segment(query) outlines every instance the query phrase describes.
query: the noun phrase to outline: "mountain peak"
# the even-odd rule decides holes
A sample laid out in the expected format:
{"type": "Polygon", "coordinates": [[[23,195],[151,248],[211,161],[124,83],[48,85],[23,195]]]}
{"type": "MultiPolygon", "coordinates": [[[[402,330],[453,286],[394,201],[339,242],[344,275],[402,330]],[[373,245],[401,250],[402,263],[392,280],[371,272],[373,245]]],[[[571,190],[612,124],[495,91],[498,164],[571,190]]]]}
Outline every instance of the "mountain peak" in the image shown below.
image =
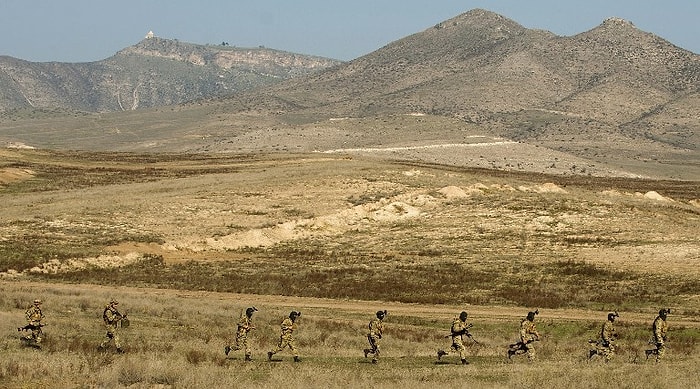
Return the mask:
{"type": "Polygon", "coordinates": [[[632,27],[636,29],[636,27],[632,22],[622,18],[616,17],[612,17],[605,19],[602,24],[604,26],[615,26],[628,27],[632,27]]]}
{"type": "Polygon", "coordinates": [[[478,8],[476,8],[471,10],[436,25],[437,28],[444,28],[450,26],[457,26],[461,24],[466,24],[472,26],[488,26],[501,25],[499,24],[520,26],[519,24],[504,16],[494,12],[478,8]]]}

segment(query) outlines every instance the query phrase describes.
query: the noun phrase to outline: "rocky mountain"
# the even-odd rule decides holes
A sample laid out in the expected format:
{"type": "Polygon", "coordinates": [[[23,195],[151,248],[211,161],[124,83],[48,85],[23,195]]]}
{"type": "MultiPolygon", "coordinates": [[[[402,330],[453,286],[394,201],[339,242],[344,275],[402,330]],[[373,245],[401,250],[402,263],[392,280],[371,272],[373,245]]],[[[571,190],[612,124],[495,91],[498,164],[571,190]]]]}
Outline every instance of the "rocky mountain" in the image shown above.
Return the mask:
{"type": "MultiPolygon", "coordinates": [[[[276,101],[287,101],[290,107],[312,109],[318,106],[340,113],[358,116],[383,112],[419,112],[455,116],[477,123],[498,113],[509,113],[524,110],[554,110],[611,123],[628,123],[658,113],[669,104],[693,99],[700,87],[700,56],[677,47],[652,34],[641,31],[630,22],[615,18],[608,19],[592,30],[570,37],[560,37],[546,31],[528,29],[500,15],[484,10],[474,10],[392,43],[374,52],[341,66],[294,82],[284,83],[270,89],[268,95],[274,95],[276,101]]],[[[262,95],[255,93],[254,98],[260,100],[262,95]]]]}
{"type": "MultiPolygon", "coordinates": [[[[682,49],[619,18],[608,18],[595,28],[567,38],[542,30],[530,29],[493,12],[476,9],[389,44],[369,54],[346,63],[315,66],[315,72],[287,79],[212,100],[151,110],[134,110],[96,117],[37,110],[0,113],[0,142],[42,147],[134,151],[227,152],[347,152],[454,165],[567,174],[618,174],[686,179],[700,178],[700,55],[682,49]]],[[[149,72],[177,79],[182,92],[215,86],[201,83],[193,69],[215,68],[232,60],[217,53],[230,50],[218,48],[213,56],[209,47],[193,47],[188,51],[173,48],[181,44],[170,41],[146,41],[118,53],[119,61],[151,64],[149,72]],[[177,73],[180,66],[191,70],[191,74],[177,73]]],[[[145,88],[133,80],[119,90],[112,81],[111,100],[118,108],[133,107],[135,99],[146,100],[145,88]]],[[[172,86],[165,84],[149,89],[152,95],[172,86]]]]}
{"type": "Polygon", "coordinates": [[[36,108],[60,108],[80,111],[97,112],[130,110],[168,105],[228,95],[276,83],[291,78],[307,75],[319,70],[338,65],[341,61],[262,48],[239,48],[227,46],[200,45],[153,37],[148,37],[135,45],[125,48],[106,60],[87,63],[36,63],[5,56],[0,57],[0,110],[31,107],[36,108]]]}
{"type": "Polygon", "coordinates": [[[509,19],[490,11],[475,9],[422,31],[391,43],[376,51],[337,67],[303,78],[282,83],[248,94],[238,101],[243,107],[266,106],[275,111],[306,112],[338,117],[361,117],[381,115],[417,113],[452,117],[480,126],[492,134],[518,141],[534,142],[554,149],[592,158],[610,152],[610,146],[625,158],[662,159],[670,154],[689,155],[696,161],[700,143],[700,55],[684,50],[657,36],[639,29],[631,22],[617,18],[609,18],[593,29],[570,37],[561,37],[547,31],[528,29],[509,19]]]}

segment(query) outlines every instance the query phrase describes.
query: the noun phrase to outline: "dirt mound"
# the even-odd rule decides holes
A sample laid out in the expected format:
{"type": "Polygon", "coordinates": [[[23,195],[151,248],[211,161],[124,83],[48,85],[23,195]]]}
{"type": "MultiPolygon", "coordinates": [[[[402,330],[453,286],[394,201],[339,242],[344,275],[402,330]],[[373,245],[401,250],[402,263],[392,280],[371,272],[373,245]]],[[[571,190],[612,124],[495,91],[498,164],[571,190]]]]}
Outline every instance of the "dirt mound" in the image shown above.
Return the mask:
{"type": "Polygon", "coordinates": [[[34,177],[35,173],[31,170],[27,169],[11,168],[4,168],[0,170],[0,185],[6,185],[13,182],[24,180],[34,177]]]}
{"type": "Polygon", "coordinates": [[[673,201],[672,199],[665,197],[661,195],[655,191],[649,191],[642,196],[645,197],[645,198],[658,201],[673,201]]]}
{"type": "Polygon", "coordinates": [[[224,250],[237,249],[245,247],[261,247],[270,246],[283,241],[295,240],[315,236],[327,236],[340,234],[353,229],[362,229],[371,224],[378,223],[387,223],[419,217],[422,213],[420,208],[433,202],[433,197],[425,195],[408,196],[404,195],[389,199],[383,199],[377,202],[359,205],[333,214],[312,218],[288,221],[272,227],[250,230],[232,234],[218,238],[207,238],[204,246],[195,244],[185,248],[201,251],[210,248],[224,250]]]}
{"type": "Polygon", "coordinates": [[[464,190],[458,187],[454,186],[448,186],[441,189],[437,191],[440,193],[448,199],[459,198],[464,198],[469,196],[464,190]]]}
{"type": "Polygon", "coordinates": [[[525,192],[548,193],[561,193],[563,194],[568,192],[554,183],[544,183],[544,184],[533,186],[522,186],[518,187],[518,190],[525,192]]]}

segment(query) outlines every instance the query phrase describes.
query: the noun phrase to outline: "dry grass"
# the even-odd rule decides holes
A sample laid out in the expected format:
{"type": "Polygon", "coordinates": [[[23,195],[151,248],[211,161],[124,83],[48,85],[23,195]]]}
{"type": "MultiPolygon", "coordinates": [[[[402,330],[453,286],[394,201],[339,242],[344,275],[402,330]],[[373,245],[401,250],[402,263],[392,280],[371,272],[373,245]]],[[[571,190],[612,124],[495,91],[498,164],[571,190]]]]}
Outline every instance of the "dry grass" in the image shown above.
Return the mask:
{"type": "Polygon", "coordinates": [[[0,315],[5,326],[1,333],[0,386],[9,388],[33,387],[266,387],[284,385],[295,387],[423,387],[426,383],[451,386],[506,387],[607,387],[613,382],[622,387],[652,387],[656,384],[672,382],[680,387],[697,381],[698,323],[686,321],[678,315],[671,315],[670,349],[667,360],[660,365],[644,361],[643,354],[634,359],[645,346],[654,312],[625,312],[618,323],[621,350],[609,365],[585,360],[588,339],[596,336],[605,313],[579,310],[543,310],[537,325],[544,338],[538,345],[539,362],[531,365],[521,358],[509,364],[504,355],[506,347],[517,335],[518,320],[525,310],[494,306],[467,307],[474,323],[472,333],[484,346],[469,346],[471,366],[457,366],[455,356],[447,356],[442,363],[436,363],[434,351],[449,346],[443,336],[447,333],[451,319],[463,307],[447,305],[431,305],[254,295],[83,285],[46,284],[14,281],[1,283],[0,315]],[[112,297],[119,298],[121,309],[128,310],[132,325],[121,332],[128,352],[124,355],[98,351],[97,347],[104,333],[100,318],[103,305],[112,297]],[[45,300],[44,309],[47,318],[46,339],[42,351],[21,347],[13,326],[22,322],[23,305],[37,296],[45,300]],[[294,365],[289,354],[283,352],[277,356],[278,362],[266,362],[265,352],[277,341],[280,322],[293,308],[303,311],[296,339],[304,362],[294,365]],[[243,362],[243,352],[234,352],[226,359],[222,348],[233,336],[236,317],[250,304],[261,310],[254,316],[257,329],[252,333],[254,363],[243,362]],[[365,346],[365,327],[376,309],[389,309],[381,363],[375,367],[362,357],[361,351],[365,346]]]}
{"type": "Polygon", "coordinates": [[[423,387],[427,384],[488,387],[533,387],[546,381],[548,387],[648,387],[669,382],[692,385],[696,382],[700,276],[698,231],[697,183],[504,173],[314,154],[291,156],[210,156],[55,153],[32,151],[3,151],[0,166],[31,170],[33,174],[0,187],[3,212],[0,216],[0,315],[5,326],[1,342],[0,386],[109,387],[303,386],[308,387],[423,387]],[[446,345],[443,336],[452,317],[466,306],[475,323],[474,334],[485,346],[471,348],[472,366],[436,365],[432,353],[446,345]],[[505,346],[514,340],[519,317],[536,306],[542,309],[539,328],[545,335],[538,364],[504,363],[505,346]],[[125,331],[129,352],[125,355],[102,354],[95,349],[103,334],[100,319],[102,305],[116,295],[132,316],[132,327],[125,331]],[[670,358],[660,366],[632,360],[648,339],[648,327],[660,305],[673,307],[670,358]],[[588,338],[595,338],[607,310],[619,309],[622,350],[611,366],[584,362],[588,338]],[[247,365],[238,354],[227,361],[222,350],[240,310],[251,304],[260,308],[253,340],[256,361],[247,365]],[[304,362],[265,362],[264,353],[276,340],[279,322],[293,308],[304,312],[298,339],[304,362]],[[35,297],[44,299],[49,322],[44,350],[21,349],[14,328],[21,323],[24,306],[35,297]],[[379,366],[363,363],[364,329],[374,310],[388,308],[386,354],[379,366]],[[651,189],[667,197],[662,201],[643,196],[651,189]]]}

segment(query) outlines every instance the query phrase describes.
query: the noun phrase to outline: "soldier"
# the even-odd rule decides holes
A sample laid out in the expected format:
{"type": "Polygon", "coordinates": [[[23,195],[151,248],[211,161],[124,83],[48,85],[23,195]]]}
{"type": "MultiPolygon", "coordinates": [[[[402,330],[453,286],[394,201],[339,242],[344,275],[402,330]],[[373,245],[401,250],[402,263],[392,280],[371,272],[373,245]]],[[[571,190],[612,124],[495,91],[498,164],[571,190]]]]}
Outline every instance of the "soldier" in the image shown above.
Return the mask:
{"type": "Polygon", "coordinates": [[[268,360],[272,361],[272,356],[287,347],[291,350],[294,358],[294,362],[300,362],[297,349],[294,342],[293,333],[297,328],[296,320],[301,316],[301,312],[297,311],[292,311],[289,315],[289,317],[283,320],[281,324],[281,334],[279,342],[276,349],[268,352],[268,360]]]}
{"type": "Polygon", "coordinates": [[[540,336],[536,329],[535,322],[534,324],[535,315],[539,314],[538,310],[528,312],[527,317],[521,320],[519,335],[520,341],[509,346],[508,355],[509,360],[514,355],[527,354],[529,361],[534,361],[536,356],[534,347],[532,346],[532,342],[540,340],[540,336]]]}
{"type": "Polygon", "coordinates": [[[615,352],[614,340],[618,337],[613,324],[619,314],[616,312],[612,313],[608,313],[607,320],[603,325],[601,331],[600,339],[596,343],[596,349],[591,349],[589,352],[589,359],[595,355],[599,355],[603,356],[606,363],[610,361],[615,352]]]}
{"type": "Polygon", "coordinates": [[[32,332],[22,338],[22,339],[29,344],[36,347],[40,347],[40,344],[43,338],[42,326],[46,325],[40,322],[45,318],[40,306],[43,302],[39,299],[35,299],[32,305],[29,306],[25,312],[25,317],[28,323],[25,327],[18,327],[18,331],[30,330],[32,332]]]}
{"type": "Polygon", "coordinates": [[[231,350],[237,351],[243,349],[245,350],[245,361],[252,361],[252,351],[249,344],[247,335],[249,331],[255,329],[252,323],[252,317],[254,312],[259,311],[254,307],[248,307],[240,317],[237,328],[236,343],[233,348],[226,344],[224,351],[227,356],[231,350]]]}
{"type": "Polygon", "coordinates": [[[128,323],[126,314],[122,314],[118,311],[117,306],[119,303],[116,299],[111,299],[110,302],[103,311],[103,320],[107,328],[106,337],[100,345],[98,349],[103,350],[108,346],[111,341],[113,341],[118,353],[123,353],[124,351],[122,347],[118,329],[122,327],[123,323],[128,323]]]}
{"type": "MultiPolygon", "coordinates": [[[[469,364],[469,362],[466,358],[466,349],[463,340],[463,335],[472,338],[472,336],[469,332],[469,328],[473,325],[466,323],[468,315],[466,311],[462,311],[459,316],[454,318],[451,328],[451,335],[452,341],[451,350],[458,352],[463,365],[469,364]]],[[[438,361],[444,356],[450,353],[441,349],[437,353],[437,357],[438,361]]]]}
{"type": "Polygon", "coordinates": [[[372,363],[377,364],[380,353],[380,340],[382,339],[383,329],[383,320],[388,313],[385,309],[384,311],[376,311],[376,318],[371,320],[368,325],[369,333],[368,331],[367,337],[370,347],[370,348],[364,350],[364,355],[366,359],[370,353],[373,356],[372,363]]]}
{"type": "Polygon", "coordinates": [[[652,338],[650,342],[655,345],[656,349],[645,350],[647,360],[650,355],[656,355],[656,363],[660,362],[665,353],[665,345],[668,328],[667,321],[667,315],[671,313],[671,309],[666,308],[659,310],[659,314],[654,321],[652,325],[652,338]]]}

